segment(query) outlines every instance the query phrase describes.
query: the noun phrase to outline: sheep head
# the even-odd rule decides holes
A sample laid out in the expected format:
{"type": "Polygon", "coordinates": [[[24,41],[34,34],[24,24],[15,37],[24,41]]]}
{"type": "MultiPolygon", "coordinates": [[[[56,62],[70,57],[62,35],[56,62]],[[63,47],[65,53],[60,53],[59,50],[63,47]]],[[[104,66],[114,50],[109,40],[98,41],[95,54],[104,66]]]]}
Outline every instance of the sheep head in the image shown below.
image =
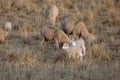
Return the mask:
{"type": "Polygon", "coordinates": [[[4,30],[8,32],[12,30],[12,23],[8,21],[6,22],[5,23],[3,27],[4,30]]]}
{"type": "Polygon", "coordinates": [[[64,43],[62,47],[62,49],[65,49],[69,48],[69,44],[68,43],[64,43]]]}

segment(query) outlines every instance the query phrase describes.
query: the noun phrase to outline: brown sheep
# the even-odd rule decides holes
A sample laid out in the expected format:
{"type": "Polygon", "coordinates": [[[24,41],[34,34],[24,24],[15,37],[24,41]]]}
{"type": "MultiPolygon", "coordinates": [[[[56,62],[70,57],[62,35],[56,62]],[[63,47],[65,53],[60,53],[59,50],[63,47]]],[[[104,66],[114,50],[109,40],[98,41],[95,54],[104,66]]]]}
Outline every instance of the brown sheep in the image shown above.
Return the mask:
{"type": "Polygon", "coordinates": [[[59,19],[61,23],[61,27],[64,32],[69,35],[70,34],[71,34],[73,30],[75,25],[75,21],[77,21],[75,19],[71,17],[66,16],[64,17],[59,19]]]}
{"type": "Polygon", "coordinates": [[[81,34],[83,37],[89,41],[93,41],[95,38],[95,36],[88,32],[88,31],[85,24],[84,23],[80,21],[78,24],[77,22],[77,24],[74,28],[72,34],[73,32],[73,37],[75,38],[79,35],[81,34]]]}
{"type": "Polygon", "coordinates": [[[60,18],[61,26],[62,30],[67,34],[69,35],[72,34],[72,38],[74,39],[78,37],[79,36],[80,38],[80,35],[84,37],[86,39],[90,41],[93,41],[95,39],[94,35],[93,35],[87,31],[89,30],[87,29],[85,24],[81,21],[78,21],[78,20],[68,16],[69,17],[65,17],[61,19],[60,18]]]}
{"type": "Polygon", "coordinates": [[[55,5],[51,5],[47,7],[49,8],[46,9],[46,17],[51,24],[54,25],[55,25],[56,18],[58,15],[58,7],[55,5]]]}
{"type": "Polygon", "coordinates": [[[0,28],[0,42],[3,42],[4,41],[6,36],[8,35],[11,30],[11,25],[13,24],[9,22],[5,22],[4,26],[2,27],[4,28],[0,28]]]}
{"type": "Polygon", "coordinates": [[[40,30],[40,34],[42,39],[41,44],[42,45],[45,40],[54,40],[55,42],[55,46],[58,48],[60,48],[62,44],[62,43],[66,42],[70,42],[71,41],[65,33],[60,29],[54,28],[50,26],[46,25],[47,26],[43,26],[40,30]]]}
{"type": "Polygon", "coordinates": [[[8,32],[4,31],[1,27],[0,30],[0,42],[2,42],[6,39],[5,38],[8,34],[8,32]]]}

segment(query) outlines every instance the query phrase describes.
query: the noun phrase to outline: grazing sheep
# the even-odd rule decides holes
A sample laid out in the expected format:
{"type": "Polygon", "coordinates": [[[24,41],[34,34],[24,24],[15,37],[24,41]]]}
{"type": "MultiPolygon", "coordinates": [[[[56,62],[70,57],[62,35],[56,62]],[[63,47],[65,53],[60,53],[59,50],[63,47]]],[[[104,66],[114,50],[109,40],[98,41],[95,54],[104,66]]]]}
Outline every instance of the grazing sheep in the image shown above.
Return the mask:
{"type": "Polygon", "coordinates": [[[85,57],[86,51],[86,49],[84,40],[81,38],[80,39],[73,41],[72,42],[72,46],[68,43],[64,43],[62,47],[62,49],[66,50],[69,58],[73,57],[74,58],[78,57],[76,58],[80,58],[81,62],[82,60],[84,55],[85,57]]]}
{"type": "Polygon", "coordinates": [[[61,18],[59,19],[61,23],[61,27],[64,32],[69,35],[70,33],[71,35],[74,28],[75,24],[75,19],[74,19],[71,17],[65,16],[67,17],[61,18]]]}
{"type": "Polygon", "coordinates": [[[9,22],[6,22],[3,27],[4,28],[0,28],[0,42],[2,42],[6,39],[5,38],[11,30],[11,25],[13,25],[9,22]]]}
{"type": "Polygon", "coordinates": [[[55,25],[56,18],[58,15],[58,7],[55,5],[51,5],[47,7],[49,8],[46,9],[46,17],[51,24],[54,25],[55,25]]]}
{"type": "Polygon", "coordinates": [[[60,29],[55,28],[51,26],[45,25],[47,26],[43,26],[40,30],[40,34],[42,39],[41,44],[42,45],[45,40],[54,40],[55,42],[56,47],[59,48],[61,47],[62,43],[66,42],[70,42],[70,40],[66,34],[60,29]]]}
{"type": "Polygon", "coordinates": [[[3,27],[4,30],[7,31],[11,31],[12,29],[11,24],[12,26],[12,23],[8,21],[6,22],[5,23],[3,27]]]}
{"type": "Polygon", "coordinates": [[[87,41],[93,41],[95,39],[94,35],[93,35],[87,31],[89,30],[87,29],[85,24],[81,21],[79,21],[73,18],[69,17],[65,17],[61,19],[60,18],[61,26],[62,30],[65,31],[66,34],[72,34],[72,38],[74,38],[74,39],[78,37],[79,36],[80,38],[80,35],[87,39],[89,40],[87,41]]]}
{"type": "Polygon", "coordinates": [[[84,23],[80,21],[81,22],[77,23],[73,30],[73,37],[75,38],[79,35],[81,35],[86,39],[89,41],[93,41],[95,38],[95,36],[88,32],[88,31],[85,24],[84,23]]]}

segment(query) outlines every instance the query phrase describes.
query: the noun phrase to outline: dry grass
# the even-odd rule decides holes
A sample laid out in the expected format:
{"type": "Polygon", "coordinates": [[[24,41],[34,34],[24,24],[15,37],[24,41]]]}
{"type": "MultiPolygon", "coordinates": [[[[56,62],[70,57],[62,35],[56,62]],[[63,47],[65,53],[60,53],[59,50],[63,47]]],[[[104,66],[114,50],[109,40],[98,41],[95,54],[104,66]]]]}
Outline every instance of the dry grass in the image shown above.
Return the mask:
{"type": "Polygon", "coordinates": [[[12,28],[12,32],[6,37],[5,41],[0,44],[0,79],[5,80],[119,80],[120,78],[120,45],[118,45],[120,41],[120,1],[118,0],[0,0],[0,26],[2,27],[3,23],[7,21],[11,21],[13,24],[12,28]],[[69,15],[82,21],[86,24],[86,28],[87,27],[89,32],[93,34],[97,37],[95,41],[95,42],[90,44],[86,43],[87,49],[87,53],[84,59],[81,63],[77,60],[71,60],[67,59],[66,55],[64,55],[65,52],[60,49],[56,50],[53,45],[52,41],[47,41],[42,47],[40,44],[41,40],[39,35],[38,37],[39,28],[47,23],[45,19],[45,11],[47,7],[50,4],[56,4],[56,5],[59,9],[59,13],[56,22],[56,26],[60,27],[60,23],[58,19],[59,18],[69,15]]]}

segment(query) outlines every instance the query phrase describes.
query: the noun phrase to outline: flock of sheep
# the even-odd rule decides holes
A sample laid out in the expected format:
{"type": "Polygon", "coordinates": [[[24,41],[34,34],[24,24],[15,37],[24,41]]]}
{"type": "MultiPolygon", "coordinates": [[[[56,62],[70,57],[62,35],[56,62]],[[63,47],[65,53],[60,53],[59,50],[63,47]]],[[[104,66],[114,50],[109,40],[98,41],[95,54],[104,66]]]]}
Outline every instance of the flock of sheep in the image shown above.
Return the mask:
{"type": "MultiPolygon", "coordinates": [[[[81,62],[83,58],[83,56],[85,56],[86,52],[85,42],[84,39],[86,39],[90,41],[93,41],[95,39],[94,35],[93,35],[90,33],[88,31],[85,24],[81,21],[78,21],[68,16],[66,17],[60,18],[59,20],[61,23],[61,28],[55,27],[56,18],[58,15],[58,7],[55,5],[50,5],[46,10],[46,22],[47,22],[49,23],[41,27],[39,32],[41,39],[42,37],[41,44],[42,46],[43,44],[46,40],[52,40],[56,43],[54,44],[56,48],[60,48],[66,51],[69,58],[79,58],[81,62]],[[72,38],[69,37],[72,36],[72,38]]],[[[5,38],[11,30],[12,23],[7,21],[1,29],[0,27],[0,40],[1,42],[4,41],[5,38]]]]}
{"type": "Polygon", "coordinates": [[[88,32],[88,31],[85,24],[81,21],[76,20],[69,16],[65,16],[65,17],[59,19],[59,20],[61,24],[61,28],[59,28],[55,27],[56,18],[58,15],[58,9],[56,5],[51,5],[47,8],[46,12],[46,16],[48,24],[44,25],[40,30],[40,34],[42,38],[41,45],[42,45],[44,41],[45,43],[45,40],[51,40],[55,41],[55,44],[56,48],[61,48],[67,52],[66,54],[67,54],[69,58],[73,57],[74,58],[78,58],[82,61],[84,55],[85,57],[86,51],[85,43],[84,39],[86,39],[91,42],[91,41],[95,40],[95,36],[88,32]],[[72,38],[68,37],[71,36],[72,36],[72,38]]]}

